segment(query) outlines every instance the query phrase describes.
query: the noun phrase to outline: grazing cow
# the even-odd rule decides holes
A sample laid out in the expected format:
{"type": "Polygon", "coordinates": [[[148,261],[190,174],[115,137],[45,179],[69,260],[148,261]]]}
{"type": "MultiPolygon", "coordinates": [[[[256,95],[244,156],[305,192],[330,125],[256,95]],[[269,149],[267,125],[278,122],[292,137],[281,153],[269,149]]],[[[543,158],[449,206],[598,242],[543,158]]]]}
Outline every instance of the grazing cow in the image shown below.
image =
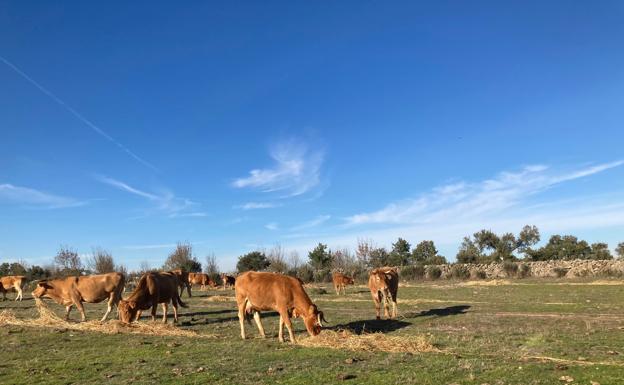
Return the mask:
{"type": "Polygon", "coordinates": [[[23,289],[27,282],[26,277],[24,276],[6,276],[4,277],[0,277],[0,292],[2,292],[3,297],[3,301],[7,299],[5,294],[10,291],[16,291],[17,295],[14,301],[23,300],[23,289]]]}
{"type": "Polygon", "coordinates": [[[346,285],[352,285],[354,284],[354,280],[350,277],[338,272],[334,272],[332,275],[332,279],[334,287],[336,291],[337,295],[339,296],[341,289],[346,296],[346,285]]]}
{"type": "Polygon", "coordinates": [[[225,290],[227,286],[234,287],[235,287],[236,278],[233,276],[228,275],[224,273],[220,275],[223,283],[223,287],[225,290]]]}
{"type": "Polygon", "coordinates": [[[144,274],[140,279],[138,285],[128,298],[121,300],[118,306],[120,320],[125,323],[130,323],[140,318],[142,311],[151,308],[151,312],[152,320],[155,320],[157,304],[162,304],[163,310],[163,323],[167,323],[167,314],[169,301],[172,303],[174,310],[174,322],[178,321],[177,306],[188,307],[180,298],[178,291],[179,284],[176,274],[169,272],[150,272],[144,274]]]}
{"type": "Polygon", "coordinates": [[[276,310],[280,316],[278,337],[280,342],[284,342],[283,333],[283,328],[286,324],[292,344],[296,342],[292,328],[291,317],[302,317],[308,333],[312,336],[318,335],[322,327],[322,322],[328,322],[324,319],[323,312],[318,310],[317,306],[310,300],[301,283],[297,278],[275,273],[257,272],[250,271],[237,276],[235,290],[242,338],[246,339],[244,324],[246,316],[252,313],[260,334],[264,339],[265,333],[260,318],[260,311],[276,310]]]}
{"type": "Polygon", "coordinates": [[[68,320],[72,306],[75,305],[80,312],[82,321],[86,320],[83,302],[92,303],[98,303],[108,299],[108,308],[101,321],[104,322],[112,310],[113,305],[118,306],[120,300],[125,287],[125,278],[122,273],[114,272],[105,274],[84,276],[73,276],[60,279],[51,279],[38,281],[37,286],[31,294],[36,298],[47,297],[66,307],[66,314],[65,319],[68,320]]]}
{"type": "Polygon", "coordinates": [[[381,301],[384,305],[384,315],[388,318],[392,318],[397,316],[397,302],[396,304],[399,279],[397,269],[390,267],[376,268],[370,272],[368,284],[375,305],[376,313],[376,318],[380,320],[380,313],[381,301]],[[389,314],[389,301],[392,301],[393,308],[391,317],[389,314]]]}
{"type": "Polygon", "coordinates": [[[205,290],[207,285],[208,286],[215,287],[218,285],[208,276],[210,275],[203,273],[189,273],[189,283],[191,286],[196,285],[201,285],[199,290],[205,290]]]}
{"type": "Polygon", "coordinates": [[[189,298],[192,297],[191,290],[191,285],[189,281],[189,275],[190,273],[182,269],[176,269],[169,272],[173,273],[177,277],[180,290],[180,297],[183,293],[186,287],[187,291],[189,298]]]}

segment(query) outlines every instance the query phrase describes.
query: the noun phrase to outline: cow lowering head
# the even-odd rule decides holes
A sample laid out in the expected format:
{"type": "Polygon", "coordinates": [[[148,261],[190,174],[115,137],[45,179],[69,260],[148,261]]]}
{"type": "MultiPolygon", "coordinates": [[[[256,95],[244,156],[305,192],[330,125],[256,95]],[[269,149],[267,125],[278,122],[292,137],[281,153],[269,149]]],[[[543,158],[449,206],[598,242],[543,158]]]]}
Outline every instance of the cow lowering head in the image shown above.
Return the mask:
{"type": "Polygon", "coordinates": [[[31,293],[33,297],[37,298],[41,298],[47,294],[49,290],[53,289],[53,288],[47,280],[42,280],[38,282],[37,281],[37,285],[34,291],[31,293]]]}
{"type": "Polygon", "coordinates": [[[304,319],[304,323],[308,332],[311,336],[315,336],[319,334],[323,326],[323,322],[328,323],[325,319],[322,311],[318,310],[316,305],[313,304],[309,307],[307,315],[299,314],[295,311],[293,313],[294,317],[299,316],[304,319]]]}
{"type": "Polygon", "coordinates": [[[136,317],[138,310],[139,310],[136,301],[129,301],[121,299],[118,305],[118,312],[120,321],[127,324],[131,323],[136,317]]]}

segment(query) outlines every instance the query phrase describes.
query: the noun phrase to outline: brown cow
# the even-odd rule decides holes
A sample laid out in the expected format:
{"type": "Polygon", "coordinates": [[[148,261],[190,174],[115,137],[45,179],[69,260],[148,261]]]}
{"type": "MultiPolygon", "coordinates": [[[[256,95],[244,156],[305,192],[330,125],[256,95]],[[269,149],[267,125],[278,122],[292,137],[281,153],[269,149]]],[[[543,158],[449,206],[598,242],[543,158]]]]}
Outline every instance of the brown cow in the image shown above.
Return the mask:
{"type": "Polygon", "coordinates": [[[236,278],[233,276],[228,275],[224,273],[220,275],[223,283],[223,286],[224,290],[225,290],[227,286],[234,287],[235,287],[236,278]]]}
{"type": "Polygon", "coordinates": [[[83,302],[92,303],[98,303],[108,299],[108,308],[101,321],[104,322],[112,310],[113,305],[118,305],[125,287],[125,278],[122,273],[115,272],[106,274],[82,276],[74,276],[58,279],[42,280],[38,282],[36,287],[32,294],[35,298],[47,297],[66,307],[66,314],[65,319],[68,320],[72,306],[75,305],[80,312],[82,321],[86,320],[83,302]]]}
{"type": "Polygon", "coordinates": [[[27,282],[26,277],[24,276],[6,276],[4,277],[0,277],[0,292],[2,292],[3,297],[3,301],[7,299],[5,294],[10,291],[16,291],[17,295],[14,301],[23,300],[23,289],[27,282]]]}
{"type": "Polygon", "coordinates": [[[397,316],[397,295],[399,279],[397,269],[390,267],[384,267],[375,269],[370,272],[368,284],[375,305],[376,313],[376,318],[380,320],[380,313],[381,301],[384,305],[384,315],[388,318],[392,318],[397,316]],[[392,301],[393,308],[391,317],[389,314],[389,301],[392,301]]]}
{"type": "Polygon", "coordinates": [[[183,293],[186,287],[187,291],[189,298],[192,297],[191,290],[191,285],[189,282],[189,275],[190,273],[182,269],[176,269],[169,272],[173,273],[177,277],[180,290],[180,297],[183,293]]]}
{"type": "Polygon", "coordinates": [[[350,277],[339,272],[334,272],[332,275],[332,279],[334,287],[336,291],[337,295],[339,295],[342,288],[343,293],[346,295],[346,285],[352,285],[354,284],[354,280],[350,277]]]}
{"type": "Polygon", "coordinates": [[[127,299],[122,299],[118,306],[120,320],[125,323],[130,323],[140,318],[142,311],[151,308],[151,312],[152,320],[155,320],[157,305],[162,303],[163,311],[163,323],[167,323],[167,314],[169,301],[172,303],[174,310],[174,322],[178,321],[177,306],[188,307],[185,303],[181,301],[178,291],[179,284],[176,274],[169,272],[150,272],[144,274],[140,279],[136,288],[127,299]]]}
{"type": "Polygon", "coordinates": [[[218,285],[208,276],[210,275],[203,273],[191,273],[193,272],[189,273],[189,283],[191,286],[196,285],[201,285],[199,290],[205,290],[207,285],[208,286],[215,287],[218,285]]]}
{"type": "Polygon", "coordinates": [[[292,328],[291,317],[302,317],[308,333],[312,336],[318,335],[322,327],[322,322],[327,322],[324,318],[323,314],[310,299],[297,278],[275,273],[259,272],[250,271],[237,276],[235,289],[242,339],[246,338],[245,333],[244,322],[247,315],[252,313],[260,334],[264,339],[265,333],[260,318],[260,311],[274,310],[280,313],[278,338],[280,342],[284,342],[283,333],[284,323],[288,330],[291,342],[295,344],[296,340],[292,328]]]}

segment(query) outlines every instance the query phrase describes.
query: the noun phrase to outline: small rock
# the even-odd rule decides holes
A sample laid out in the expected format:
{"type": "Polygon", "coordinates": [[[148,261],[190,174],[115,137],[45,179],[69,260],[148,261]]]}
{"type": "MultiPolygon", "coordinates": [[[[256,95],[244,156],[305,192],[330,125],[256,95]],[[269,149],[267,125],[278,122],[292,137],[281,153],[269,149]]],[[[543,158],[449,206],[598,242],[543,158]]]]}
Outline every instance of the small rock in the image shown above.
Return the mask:
{"type": "Polygon", "coordinates": [[[612,355],[619,355],[620,353],[616,351],[610,350],[606,352],[607,354],[612,355]]]}
{"type": "Polygon", "coordinates": [[[168,350],[164,352],[166,353],[164,354],[172,354],[172,351],[168,350]]]}
{"type": "Polygon", "coordinates": [[[574,381],[574,379],[570,376],[563,375],[558,379],[563,382],[570,383],[574,381]]]}
{"type": "Polygon", "coordinates": [[[356,377],[355,375],[351,374],[338,374],[336,378],[343,381],[346,380],[355,379],[356,377]]]}
{"type": "Polygon", "coordinates": [[[600,383],[595,381],[590,381],[590,385],[600,385],[600,383]]]}
{"type": "Polygon", "coordinates": [[[357,361],[355,360],[357,359],[352,358],[348,358],[344,360],[345,364],[352,364],[357,361]]]}
{"type": "Polygon", "coordinates": [[[204,372],[205,370],[205,368],[204,367],[200,367],[196,369],[196,372],[201,373],[199,372],[204,372]]]}
{"type": "Polygon", "coordinates": [[[568,368],[568,366],[564,364],[560,363],[556,363],[558,364],[555,364],[555,369],[558,370],[567,370],[568,368]]]}

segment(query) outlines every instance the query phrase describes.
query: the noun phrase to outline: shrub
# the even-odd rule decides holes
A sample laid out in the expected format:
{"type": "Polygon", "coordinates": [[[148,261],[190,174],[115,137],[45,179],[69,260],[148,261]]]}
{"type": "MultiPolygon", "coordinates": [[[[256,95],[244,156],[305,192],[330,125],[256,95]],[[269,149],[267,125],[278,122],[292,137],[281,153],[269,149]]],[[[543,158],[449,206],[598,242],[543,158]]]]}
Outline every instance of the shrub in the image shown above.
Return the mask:
{"type": "Polygon", "coordinates": [[[320,295],[324,295],[328,294],[327,290],[323,288],[311,288],[309,289],[312,294],[320,295]]]}
{"type": "Polygon", "coordinates": [[[452,266],[450,272],[450,277],[457,279],[466,279],[470,278],[470,272],[469,270],[466,266],[458,264],[452,266]]]}
{"type": "Polygon", "coordinates": [[[401,269],[401,277],[406,280],[415,280],[424,278],[425,274],[425,270],[424,266],[420,264],[415,264],[417,265],[410,265],[406,266],[401,269]]]}
{"type": "Polygon", "coordinates": [[[517,274],[517,275],[519,278],[523,278],[530,277],[531,275],[531,269],[529,265],[525,264],[520,264],[519,267],[517,274]]]}
{"type": "Polygon", "coordinates": [[[508,261],[504,261],[502,267],[505,272],[507,277],[511,278],[516,276],[518,271],[518,265],[513,262],[508,261]]]}
{"type": "Polygon", "coordinates": [[[432,280],[436,280],[440,278],[442,274],[442,270],[438,267],[436,266],[432,266],[428,269],[427,273],[427,277],[432,280]]]}
{"type": "Polygon", "coordinates": [[[314,282],[330,282],[332,281],[331,270],[328,268],[324,269],[315,270],[313,275],[314,279],[314,282]]]}
{"type": "Polygon", "coordinates": [[[565,276],[567,273],[569,269],[562,267],[555,267],[554,269],[553,267],[553,272],[554,272],[557,278],[561,278],[565,276]]]}
{"type": "Polygon", "coordinates": [[[474,278],[479,279],[486,279],[487,277],[487,275],[485,271],[481,270],[476,270],[474,274],[474,278]]]}
{"type": "Polygon", "coordinates": [[[299,279],[301,279],[304,283],[308,283],[313,281],[314,277],[314,272],[312,268],[308,265],[303,265],[297,270],[296,275],[299,279]]]}

